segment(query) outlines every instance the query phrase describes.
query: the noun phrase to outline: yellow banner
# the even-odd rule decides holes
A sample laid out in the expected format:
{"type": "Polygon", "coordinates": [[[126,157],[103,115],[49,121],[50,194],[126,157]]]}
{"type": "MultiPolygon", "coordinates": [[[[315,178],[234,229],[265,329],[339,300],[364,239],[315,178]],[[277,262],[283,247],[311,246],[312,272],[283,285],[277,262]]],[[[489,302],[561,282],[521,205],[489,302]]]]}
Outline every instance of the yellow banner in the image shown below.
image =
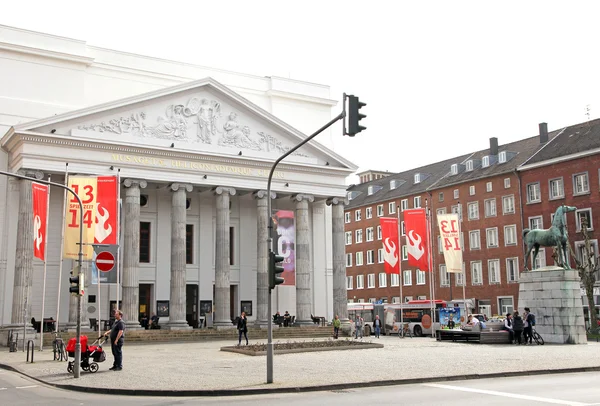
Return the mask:
{"type": "MultiPolygon", "coordinates": [[[[97,183],[97,177],[69,177],[68,187],[74,190],[82,201],[83,207],[83,259],[91,260],[93,256],[93,248],[95,228],[95,214],[97,183]]],[[[80,205],[75,197],[68,191],[65,217],[64,248],[63,258],[78,259],[80,236],[80,205]]]]}

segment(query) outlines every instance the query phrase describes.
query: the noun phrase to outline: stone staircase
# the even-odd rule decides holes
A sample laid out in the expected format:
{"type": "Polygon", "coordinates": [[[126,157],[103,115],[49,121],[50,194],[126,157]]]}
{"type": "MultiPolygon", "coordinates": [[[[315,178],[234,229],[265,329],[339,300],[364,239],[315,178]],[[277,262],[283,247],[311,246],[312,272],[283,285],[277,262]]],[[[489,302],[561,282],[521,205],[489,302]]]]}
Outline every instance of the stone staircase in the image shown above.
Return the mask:
{"type": "MultiPolygon", "coordinates": [[[[126,332],[126,343],[141,342],[177,342],[192,341],[215,340],[238,340],[238,332],[235,328],[225,329],[210,329],[176,330],[132,330],[126,332]]],[[[325,339],[332,336],[333,328],[329,326],[325,327],[313,326],[297,326],[299,327],[277,328],[273,328],[273,340],[288,340],[314,338],[320,338],[325,339]]],[[[248,332],[249,339],[254,340],[267,340],[267,329],[263,328],[249,327],[248,332]]],[[[82,335],[87,335],[90,343],[94,341],[100,333],[87,330],[89,331],[82,331],[82,335]]],[[[71,338],[76,336],[74,332],[65,332],[59,334],[65,343],[71,338]]],[[[44,338],[44,343],[51,343],[54,338],[54,333],[45,333],[44,338]]],[[[339,335],[343,335],[341,331],[339,335]]]]}

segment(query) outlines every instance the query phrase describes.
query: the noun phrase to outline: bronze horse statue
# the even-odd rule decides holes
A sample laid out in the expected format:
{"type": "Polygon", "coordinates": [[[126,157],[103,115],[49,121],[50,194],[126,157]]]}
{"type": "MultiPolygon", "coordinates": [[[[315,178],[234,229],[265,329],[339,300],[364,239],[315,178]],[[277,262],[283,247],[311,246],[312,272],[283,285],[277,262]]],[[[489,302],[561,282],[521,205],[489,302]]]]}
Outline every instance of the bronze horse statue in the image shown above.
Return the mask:
{"type": "Polygon", "coordinates": [[[533,255],[533,262],[535,262],[539,251],[540,246],[547,247],[556,247],[557,251],[558,264],[565,269],[570,269],[569,263],[568,259],[569,255],[567,250],[568,238],[565,221],[565,214],[576,210],[576,207],[562,205],[557,208],[550,229],[523,229],[523,236],[524,242],[527,246],[525,258],[525,270],[528,270],[528,262],[531,251],[535,248],[533,255]]]}

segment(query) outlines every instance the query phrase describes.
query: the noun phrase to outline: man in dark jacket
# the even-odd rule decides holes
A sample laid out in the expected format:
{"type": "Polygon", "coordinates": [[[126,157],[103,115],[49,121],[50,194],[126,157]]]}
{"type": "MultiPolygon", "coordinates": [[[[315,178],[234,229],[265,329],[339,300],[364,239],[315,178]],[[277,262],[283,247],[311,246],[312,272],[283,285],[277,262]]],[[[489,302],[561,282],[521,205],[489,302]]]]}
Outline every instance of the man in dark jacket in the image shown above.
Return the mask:
{"type": "Polygon", "coordinates": [[[522,342],[521,340],[521,336],[524,329],[524,325],[523,320],[519,314],[518,311],[515,311],[513,317],[513,330],[515,335],[515,339],[520,346],[522,342]]]}
{"type": "Polygon", "coordinates": [[[524,314],[526,325],[524,329],[524,332],[525,343],[526,345],[529,340],[529,344],[532,344],[533,336],[533,327],[535,324],[535,316],[531,313],[530,308],[526,307],[523,309],[525,310],[525,314],[524,314]]]}
{"type": "Polygon", "coordinates": [[[122,349],[124,341],[124,331],[125,327],[123,319],[122,321],[123,312],[119,310],[115,310],[115,321],[111,329],[104,333],[104,336],[110,334],[111,347],[114,360],[113,367],[109,368],[110,370],[117,371],[122,371],[122,349]]]}

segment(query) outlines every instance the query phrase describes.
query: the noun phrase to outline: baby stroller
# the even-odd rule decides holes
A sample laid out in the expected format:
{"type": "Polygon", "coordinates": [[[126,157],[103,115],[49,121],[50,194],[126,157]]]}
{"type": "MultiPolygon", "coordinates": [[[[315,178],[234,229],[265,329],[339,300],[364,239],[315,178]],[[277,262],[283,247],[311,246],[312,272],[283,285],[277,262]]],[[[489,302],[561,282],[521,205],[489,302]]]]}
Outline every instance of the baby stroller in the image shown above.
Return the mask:
{"type": "MultiPolygon", "coordinates": [[[[81,361],[80,365],[83,371],[88,371],[93,373],[97,372],[99,368],[98,363],[104,362],[106,358],[106,354],[102,347],[102,346],[108,339],[108,337],[99,337],[92,345],[88,346],[88,337],[84,335],[80,336],[81,352],[81,361]]],[[[75,357],[76,337],[69,339],[66,349],[69,357],[75,357]]],[[[74,367],[74,360],[68,362],[67,370],[69,373],[73,373],[74,367]]]]}

